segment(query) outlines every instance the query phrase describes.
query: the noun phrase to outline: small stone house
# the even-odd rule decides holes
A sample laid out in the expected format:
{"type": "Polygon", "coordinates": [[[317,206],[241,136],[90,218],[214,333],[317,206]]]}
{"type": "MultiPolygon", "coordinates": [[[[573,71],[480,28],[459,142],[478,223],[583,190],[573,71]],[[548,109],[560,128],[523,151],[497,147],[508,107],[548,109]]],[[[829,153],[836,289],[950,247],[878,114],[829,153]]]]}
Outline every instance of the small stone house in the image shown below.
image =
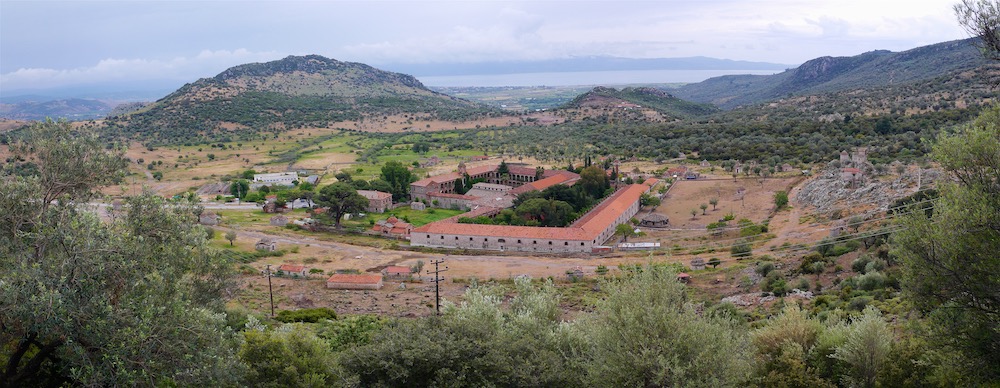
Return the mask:
{"type": "Polygon", "coordinates": [[[677,167],[668,169],[667,172],[667,177],[680,177],[684,176],[684,174],[688,172],[688,168],[685,166],[679,166],[677,167]]]}
{"type": "Polygon", "coordinates": [[[365,290],[379,290],[383,285],[383,278],[381,274],[334,274],[326,281],[326,287],[332,289],[365,290]]]}
{"type": "Polygon", "coordinates": [[[706,268],[706,264],[704,259],[700,258],[695,258],[690,261],[690,268],[693,270],[703,270],[706,268]]]}
{"type": "Polygon", "coordinates": [[[861,181],[863,177],[863,174],[861,170],[857,168],[843,168],[841,174],[842,180],[850,184],[856,183],[861,181]]]}
{"type": "Polygon", "coordinates": [[[393,215],[386,220],[380,220],[372,227],[372,231],[377,232],[382,235],[394,237],[403,237],[401,238],[409,237],[414,227],[410,224],[400,220],[393,215]]]}
{"type": "Polygon", "coordinates": [[[689,274],[682,272],[677,274],[677,280],[683,283],[689,283],[691,278],[689,274]]]}
{"type": "Polygon", "coordinates": [[[392,206],[392,194],[384,192],[369,190],[357,190],[357,193],[367,199],[369,203],[367,207],[366,211],[372,213],[383,213],[392,206]]]}
{"type": "Polygon", "coordinates": [[[292,277],[303,278],[307,277],[307,273],[308,269],[304,265],[290,264],[281,264],[278,269],[278,276],[288,276],[292,277]]]}
{"type": "Polygon", "coordinates": [[[276,243],[273,239],[267,238],[262,238],[256,243],[255,247],[257,250],[272,251],[277,251],[276,243]]]}
{"type": "Polygon", "coordinates": [[[665,227],[669,226],[669,218],[664,215],[656,213],[649,213],[640,220],[640,226],[647,227],[665,227]]]}
{"type": "Polygon", "coordinates": [[[408,279],[412,277],[413,273],[411,267],[401,266],[389,266],[381,271],[385,278],[394,279],[408,279]]]}
{"type": "Polygon", "coordinates": [[[272,217],[271,216],[269,223],[273,226],[277,226],[281,227],[287,225],[288,223],[288,219],[286,216],[282,215],[277,215],[272,217]]]}
{"type": "Polygon", "coordinates": [[[222,218],[215,213],[210,211],[205,211],[200,215],[199,219],[199,223],[206,225],[214,226],[219,224],[222,218]]]}
{"type": "Polygon", "coordinates": [[[418,201],[415,201],[410,204],[410,209],[415,210],[422,211],[426,209],[426,205],[422,202],[418,201]]]}

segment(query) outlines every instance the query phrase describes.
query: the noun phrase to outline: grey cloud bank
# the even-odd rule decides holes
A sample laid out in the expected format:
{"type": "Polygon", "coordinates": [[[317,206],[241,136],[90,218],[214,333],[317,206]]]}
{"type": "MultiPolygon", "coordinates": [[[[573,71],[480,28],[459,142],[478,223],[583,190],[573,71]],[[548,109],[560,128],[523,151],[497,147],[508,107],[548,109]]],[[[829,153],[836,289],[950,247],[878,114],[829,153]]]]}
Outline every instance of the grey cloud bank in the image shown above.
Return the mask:
{"type": "Polygon", "coordinates": [[[822,55],[852,55],[877,49],[900,50],[965,37],[951,13],[951,1],[804,1],[782,0],[750,1],[324,1],[297,2],[187,1],[5,1],[0,2],[0,90],[40,89],[112,83],[188,82],[215,74],[233,65],[278,59],[287,55],[318,54],[337,59],[373,64],[408,63],[416,64],[538,60],[584,56],[612,56],[634,58],[704,57],[797,64],[822,55]]]}

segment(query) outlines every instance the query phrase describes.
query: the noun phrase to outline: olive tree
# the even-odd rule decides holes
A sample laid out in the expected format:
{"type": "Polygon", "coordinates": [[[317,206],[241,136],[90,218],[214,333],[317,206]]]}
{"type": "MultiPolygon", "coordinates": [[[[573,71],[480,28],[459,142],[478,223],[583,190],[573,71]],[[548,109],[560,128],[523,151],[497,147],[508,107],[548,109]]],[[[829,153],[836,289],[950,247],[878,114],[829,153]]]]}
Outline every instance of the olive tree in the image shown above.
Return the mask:
{"type": "Polygon", "coordinates": [[[602,285],[602,289],[607,291],[609,297],[599,302],[594,313],[583,318],[578,324],[586,339],[587,346],[580,348],[588,374],[588,385],[596,386],[739,386],[749,377],[751,358],[749,336],[742,324],[729,317],[701,315],[696,306],[688,301],[684,285],[676,279],[676,272],[660,266],[648,266],[641,271],[620,279],[609,280],[602,285]]]}
{"type": "Polygon", "coordinates": [[[37,174],[0,177],[0,268],[0,363],[0,386],[78,385],[93,386],[150,385],[230,385],[241,375],[225,325],[221,296],[232,287],[232,265],[206,246],[206,233],[194,223],[198,209],[193,205],[165,206],[165,200],[152,194],[126,199],[123,211],[114,213],[104,222],[84,206],[98,186],[109,184],[120,175],[125,164],[122,148],[106,148],[92,133],[74,130],[64,123],[45,122],[29,128],[11,148],[21,159],[38,164],[37,174]]]}

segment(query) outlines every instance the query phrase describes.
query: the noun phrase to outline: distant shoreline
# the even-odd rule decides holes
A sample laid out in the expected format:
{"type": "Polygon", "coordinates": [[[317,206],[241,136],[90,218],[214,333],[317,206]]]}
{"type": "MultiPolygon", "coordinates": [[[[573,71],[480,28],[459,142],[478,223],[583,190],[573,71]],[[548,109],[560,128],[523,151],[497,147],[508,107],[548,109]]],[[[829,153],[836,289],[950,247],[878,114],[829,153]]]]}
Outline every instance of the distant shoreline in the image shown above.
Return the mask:
{"type": "Polygon", "coordinates": [[[609,71],[557,72],[447,76],[421,76],[415,77],[428,87],[468,87],[565,86],[604,85],[652,84],[681,83],[694,83],[703,81],[710,78],[726,75],[743,75],[747,74],[762,75],[778,74],[785,69],[776,70],[643,70],[609,71]]]}

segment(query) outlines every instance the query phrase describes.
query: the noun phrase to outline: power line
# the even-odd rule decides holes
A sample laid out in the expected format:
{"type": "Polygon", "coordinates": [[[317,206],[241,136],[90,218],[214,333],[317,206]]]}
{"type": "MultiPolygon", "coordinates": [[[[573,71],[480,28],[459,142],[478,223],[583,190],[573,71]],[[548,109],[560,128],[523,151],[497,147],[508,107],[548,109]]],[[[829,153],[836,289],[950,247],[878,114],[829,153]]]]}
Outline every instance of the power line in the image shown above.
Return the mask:
{"type": "Polygon", "coordinates": [[[434,271],[427,270],[428,275],[433,273],[434,277],[431,281],[435,283],[435,304],[436,314],[440,316],[440,282],[444,280],[439,274],[448,270],[447,266],[443,269],[438,268],[440,264],[444,263],[444,258],[436,260],[432,260],[431,262],[434,266],[434,271]]]}

